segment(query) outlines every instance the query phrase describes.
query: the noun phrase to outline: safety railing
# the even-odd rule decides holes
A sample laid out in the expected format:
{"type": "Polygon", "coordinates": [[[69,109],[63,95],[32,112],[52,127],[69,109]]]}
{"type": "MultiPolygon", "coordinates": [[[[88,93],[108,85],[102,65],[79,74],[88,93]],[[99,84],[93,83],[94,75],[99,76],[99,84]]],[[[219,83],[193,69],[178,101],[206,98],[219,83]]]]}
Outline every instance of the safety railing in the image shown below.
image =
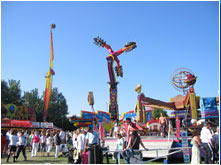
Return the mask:
{"type": "MultiPolygon", "coordinates": [[[[140,160],[140,163],[144,164],[145,163],[151,162],[157,160],[157,159],[166,158],[171,155],[175,154],[179,152],[181,152],[185,149],[189,149],[192,147],[175,147],[177,148],[173,148],[167,149],[168,148],[162,149],[152,149],[146,150],[142,149],[138,150],[132,150],[136,152],[137,151],[142,151],[140,152],[147,151],[156,151],[156,157],[147,161],[144,161],[140,160]],[[170,150],[174,152],[171,152],[165,155],[161,156],[159,156],[159,151],[162,150],[170,150]],[[174,150],[176,151],[173,151],[174,150]]],[[[103,153],[114,153],[114,152],[118,153],[122,153],[124,151],[122,150],[105,150],[107,151],[103,151],[103,153]]],[[[117,160],[118,158],[118,164],[120,164],[120,158],[121,154],[118,154],[117,160]]]]}

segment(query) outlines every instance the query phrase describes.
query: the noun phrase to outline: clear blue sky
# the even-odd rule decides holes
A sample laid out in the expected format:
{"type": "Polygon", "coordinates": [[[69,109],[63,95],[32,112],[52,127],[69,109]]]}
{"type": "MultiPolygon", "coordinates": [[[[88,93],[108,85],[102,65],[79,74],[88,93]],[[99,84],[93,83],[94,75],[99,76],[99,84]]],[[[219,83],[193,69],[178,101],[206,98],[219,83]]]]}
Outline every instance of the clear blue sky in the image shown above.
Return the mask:
{"type": "Polygon", "coordinates": [[[198,78],[195,87],[196,94],[202,97],[207,97],[218,96],[219,84],[219,2],[116,2],[112,2],[1,2],[2,15],[1,22],[1,44],[1,79],[6,80],[13,79],[21,81],[21,89],[24,91],[29,91],[35,88],[39,89],[39,94],[42,95],[45,85],[45,75],[49,68],[50,54],[50,24],[55,23],[57,27],[53,32],[54,46],[54,69],[56,74],[53,79],[53,87],[57,87],[63,94],[67,100],[68,107],[71,114],[80,114],[80,110],[91,110],[87,101],[87,96],[89,91],[93,91],[95,99],[95,109],[100,110],[107,111],[109,99],[108,75],[106,57],[108,53],[106,49],[100,48],[93,44],[93,38],[99,35],[112,46],[113,50],[117,50],[123,47],[123,45],[129,41],[137,41],[137,48],[131,52],[123,54],[119,56],[120,62],[123,67],[124,74],[124,78],[116,78],[120,83],[118,86],[118,101],[120,113],[133,109],[136,103],[137,95],[134,90],[138,83],[142,84],[142,91],[146,96],[168,102],[170,98],[182,93],[174,89],[171,83],[171,75],[177,68],[184,67],[188,68],[193,71],[198,78]]]}

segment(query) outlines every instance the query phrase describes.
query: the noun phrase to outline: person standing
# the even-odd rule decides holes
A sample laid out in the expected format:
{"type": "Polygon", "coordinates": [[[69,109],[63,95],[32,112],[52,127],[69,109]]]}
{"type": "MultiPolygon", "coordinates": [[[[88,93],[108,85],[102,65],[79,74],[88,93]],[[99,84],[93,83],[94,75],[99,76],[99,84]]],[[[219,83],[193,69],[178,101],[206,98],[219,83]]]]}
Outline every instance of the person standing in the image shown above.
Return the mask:
{"type": "Polygon", "coordinates": [[[47,134],[46,142],[47,152],[48,158],[50,155],[50,154],[53,144],[53,138],[50,132],[47,134]]]}
{"type": "MultiPolygon", "coordinates": [[[[124,149],[124,141],[121,134],[118,133],[117,136],[118,140],[117,138],[117,146],[116,150],[120,150],[123,151],[124,149]]],[[[123,152],[116,152],[115,156],[114,154],[116,160],[116,164],[118,164],[118,155],[120,154],[123,158],[124,159],[125,159],[123,154],[121,153],[123,152]]]]}
{"type": "Polygon", "coordinates": [[[117,123],[114,124],[113,137],[115,137],[116,138],[119,131],[119,128],[117,123]]]}
{"type": "Polygon", "coordinates": [[[74,131],[72,138],[73,148],[76,149],[77,147],[77,138],[79,133],[79,129],[75,130],[77,131],[74,131]]]}
{"type": "Polygon", "coordinates": [[[21,151],[22,151],[25,162],[27,159],[27,158],[25,150],[26,145],[26,141],[25,137],[24,132],[21,132],[20,136],[19,137],[18,145],[16,158],[17,160],[19,156],[21,151]]]}
{"type": "Polygon", "coordinates": [[[202,128],[200,137],[201,139],[202,145],[203,143],[203,148],[205,152],[204,163],[207,164],[213,164],[213,148],[214,148],[212,140],[211,126],[208,121],[207,123],[206,121],[205,125],[206,126],[202,128]]]}
{"type": "Polygon", "coordinates": [[[46,147],[46,137],[45,132],[43,132],[41,133],[40,142],[41,152],[41,156],[44,156],[45,155],[46,147]]]}
{"type": "Polygon", "coordinates": [[[31,157],[36,157],[37,153],[40,140],[38,133],[38,131],[35,131],[34,135],[31,142],[32,144],[32,148],[31,157]]]}
{"type": "Polygon", "coordinates": [[[55,139],[55,146],[56,144],[55,153],[55,157],[58,158],[59,156],[60,150],[61,140],[59,134],[60,131],[58,129],[57,132],[54,139],[55,139]]]}
{"type": "Polygon", "coordinates": [[[6,150],[8,150],[9,145],[10,141],[9,137],[10,137],[13,131],[13,129],[9,129],[6,133],[7,146],[5,147],[7,147],[6,150]]]}
{"type": "Polygon", "coordinates": [[[16,160],[16,148],[17,150],[16,143],[18,142],[18,138],[16,134],[16,133],[15,129],[13,132],[12,130],[12,134],[9,134],[9,142],[10,140],[9,144],[8,153],[7,162],[9,162],[9,159],[10,157],[12,151],[14,155],[13,159],[13,162],[16,162],[15,158],[16,160]]]}
{"type": "Polygon", "coordinates": [[[94,130],[93,132],[92,128],[88,127],[87,132],[88,132],[86,136],[86,148],[90,149],[89,150],[88,157],[89,162],[87,163],[91,164],[95,163],[96,164],[102,164],[102,159],[103,161],[102,155],[102,151],[100,149],[100,141],[99,134],[94,130]]]}
{"type": "Polygon", "coordinates": [[[199,135],[200,137],[200,131],[199,129],[195,129],[193,133],[191,142],[192,144],[192,153],[191,164],[200,164],[201,162],[200,149],[201,145],[201,141],[199,135]]]}
{"type": "Polygon", "coordinates": [[[3,156],[5,154],[6,150],[7,146],[6,148],[7,145],[6,132],[2,132],[1,135],[1,156],[3,156]]]}
{"type": "Polygon", "coordinates": [[[32,139],[34,135],[34,132],[33,129],[28,137],[28,141],[27,146],[30,153],[32,149],[31,141],[32,143],[32,139]]]}
{"type": "Polygon", "coordinates": [[[133,153],[132,150],[139,150],[139,145],[141,145],[144,149],[148,151],[149,149],[146,148],[143,143],[140,136],[138,134],[136,130],[135,129],[132,133],[131,138],[130,136],[128,144],[126,148],[126,149],[123,150],[124,153],[126,151],[127,158],[126,156],[125,161],[128,164],[130,164],[130,158],[133,157],[133,153]]]}
{"type": "Polygon", "coordinates": [[[61,141],[62,144],[66,143],[64,142],[65,138],[65,133],[62,129],[59,134],[61,141]]]}
{"type": "Polygon", "coordinates": [[[163,116],[165,115],[162,113],[161,114],[161,115],[159,119],[159,124],[161,125],[162,135],[164,138],[166,135],[166,130],[167,122],[167,118],[163,116]]]}
{"type": "Polygon", "coordinates": [[[212,140],[214,144],[214,154],[216,162],[219,161],[219,125],[216,130],[218,131],[214,134],[214,135],[212,139],[212,140]]]}
{"type": "Polygon", "coordinates": [[[80,133],[77,138],[77,150],[80,155],[81,158],[82,156],[82,154],[85,147],[86,139],[85,135],[84,134],[84,130],[82,129],[81,128],[80,133]]]}
{"type": "Polygon", "coordinates": [[[88,132],[86,136],[86,146],[97,145],[99,145],[100,144],[99,135],[97,132],[92,130],[92,128],[88,127],[87,132],[88,132]]]}

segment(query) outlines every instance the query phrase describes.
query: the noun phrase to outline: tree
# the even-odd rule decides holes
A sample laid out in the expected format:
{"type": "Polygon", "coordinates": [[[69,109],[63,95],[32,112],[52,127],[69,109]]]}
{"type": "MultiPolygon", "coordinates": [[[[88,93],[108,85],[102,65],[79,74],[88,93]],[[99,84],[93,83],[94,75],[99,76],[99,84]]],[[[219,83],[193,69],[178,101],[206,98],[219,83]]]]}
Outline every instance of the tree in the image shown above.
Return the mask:
{"type": "Polygon", "coordinates": [[[8,80],[8,84],[6,81],[2,80],[1,83],[2,92],[1,93],[1,100],[3,104],[16,104],[14,105],[21,106],[23,102],[23,101],[21,97],[21,93],[22,91],[20,87],[20,81],[18,80],[19,81],[13,80],[8,80]]]}
{"type": "Polygon", "coordinates": [[[63,128],[65,128],[67,124],[67,122],[69,122],[66,117],[66,116],[68,113],[68,108],[66,100],[62,93],[59,92],[57,88],[53,88],[51,94],[49,105],[47,116],[47,120],[48,122],[52,122],[57,126],[63,128]]]}
{"type": "Polygon", "coordinates": [[[38,93],[38,89],[34,88],[36,89],[34,89],[29,92],[24,92],[23,101],[24,99],[24,104],[25,104],[30,108],[34,108],[34,109],[36,113],[36,120],[39,122],[43,121],[41,120],[43,115],[43,102],[41,98],[40,98],[38,93]]]}
{"type": "Polygon", "coordinates": [[[1,102],[4,104],[9,104],[9,87],[6,81],[5,80],[1,80],[1,102]]]}
{"type": "Polygon", "coordinates": [[[168,117],[167,113],[168,112],[162,109],[154,109],[153,111],[154,119],[156,120],[157,117],[158,119],[161,115],[162,112],[164,116],[167,117],[168,117]]]}

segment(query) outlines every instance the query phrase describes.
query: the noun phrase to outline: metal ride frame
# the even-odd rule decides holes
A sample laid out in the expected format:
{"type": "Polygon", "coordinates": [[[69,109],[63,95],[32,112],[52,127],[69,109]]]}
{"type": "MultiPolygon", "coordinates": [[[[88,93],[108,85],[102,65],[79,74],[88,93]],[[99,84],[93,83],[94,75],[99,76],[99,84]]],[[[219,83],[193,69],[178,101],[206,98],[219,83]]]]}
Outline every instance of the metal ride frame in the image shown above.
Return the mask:
{"type": "Polygon", "coordinates": [[[118,106],[117,99],[117,86],[118,82],[116,82],[113,66],[114,61],[115,61],[117,65],[115,68],[115,69],[117,76],[123,77],[123,75],[122,66],[120,66],[120,62],[118,58],[118,56],[124,52],[128,52],[132,50],[137,47],[136,44],[136,42],[129,42],[123,46],[125,47],[114,52],[111,47],[110,45],[106,44],[106,42],[102,39],[100,37],[96,37],[95,39],[94,37],[94,43],[99,46],[104,47],[109,51],[109,55],[106,57],[107,61],[109,77],[110,81],[109,83],[110,93],[109,112],[111,114],[111,118],[114,120],[118,120],[119,116],[118,106]]]}
{"type": "MultiPolygon", "coordinates": [[[[192,147],[176,147],[178,148],[163,149],[149,149],[148,151],[156,151],[156,157],[147,161],[142,161],[143,164],[146,163],[154,161],[158,159],[164,158],[168,159],[168,156],[175,154],[179,152],[181,152],[185,149],[189,149],[192,147]],[[166,155],[160,156],[159,158],[158,153],[159,150],[177,150],[172,152],[170,153],[169,153],[166,155]]],[[[108,150],[110,151],[103,151],[104,153],[113,152],[111,153],[116,152],[120,152],[120,153],[124,151],[122,150],[110,150],[112,151],[108,150]]],[[[118,154],[118,164],[120,164],[120,154],[118,154]]],[[[136,151],[145,151],[147,150],[141,149],[139,150],[133,150],[136,151]]]]}

